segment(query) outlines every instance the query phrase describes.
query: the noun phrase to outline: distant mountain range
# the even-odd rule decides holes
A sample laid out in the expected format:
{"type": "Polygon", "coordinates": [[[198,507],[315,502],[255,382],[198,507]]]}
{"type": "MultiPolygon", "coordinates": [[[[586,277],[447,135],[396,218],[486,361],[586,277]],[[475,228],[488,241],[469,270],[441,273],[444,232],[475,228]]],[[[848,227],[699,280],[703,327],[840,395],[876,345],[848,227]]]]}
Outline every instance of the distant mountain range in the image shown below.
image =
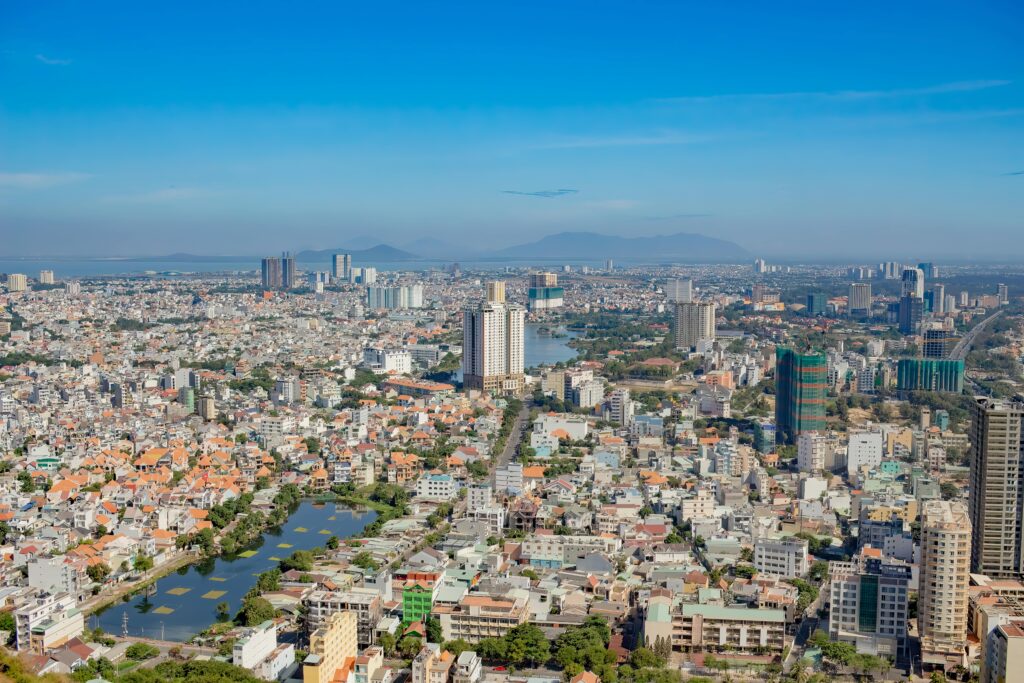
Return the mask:
{"type": "MultiPolygon", "coordinates": [[[[331,249],[305,250],[295,254],[297,262],[328,264],[333,254],[350,253],[357,264],[390,263],[407,261],[467,259],[471,260],[548,259],[584,259],[591,260],[618,259],[649,262],[679,261],[686,262],[713,262],[747,260],[748,252],[733,242],[696,233],[684,233],[647,237],[627,237],[588,232],[564,232],[544,237],[536,241],[492,251],[484,251],[461,245],[454,245],[433,237],[425,236],[406,244],[404,249],[381,243],[365,248],[352,248],[358,244],[366,244],[369,238],[364,236],[350,242],[350,246],[331,249]]],[[[187,262],[233,262],[247,257],[202,255],[177,253],[164,256],[145,257],[150,261],[187,262]]],[[[258,267],[258,257],[249,257],[255,259],[254,267],[258,267]]]]}
{"type": "Polygon", "coordinates": [[[352,254],[353,261],[360,263],[370,264],[374,261],[387,262],[417,260],[422,256],[384,244],[379,244],[368,249],[356,250],[343,248],[319,250],[306,250],[296,254],[296,260],[302,262],[329,262],[333,254],[342,253],[352,254]]]}
{"type": "Polygon", "coordinates": [[[616,258],[661,261],[668,259],[677,259],[689,261],[715,261],[745,258],[749,255],[743,248],[732,242],[695,233],[684,233],[647,237],[625,237],[586,232],[566,232],[548,236],[536,241],[499,250],[493,255],[508,258],[552,257],[598,259],[616,258]]]}

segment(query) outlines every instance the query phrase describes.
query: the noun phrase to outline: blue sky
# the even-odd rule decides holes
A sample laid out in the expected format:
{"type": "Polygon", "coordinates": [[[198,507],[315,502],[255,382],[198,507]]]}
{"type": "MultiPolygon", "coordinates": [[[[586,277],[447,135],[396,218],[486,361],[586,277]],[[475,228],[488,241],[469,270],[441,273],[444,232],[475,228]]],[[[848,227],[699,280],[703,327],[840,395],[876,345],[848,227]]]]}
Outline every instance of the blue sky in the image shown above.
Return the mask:
{"type": "Polygon", "coordinates": [[[401,246],[425,235],[481,250],[514,244],[568,229],[623,234],[698,232],[733,240],[754,252],[772,256],[921,257],[1024,255],[1024,172],[1024,132],[1024,10],[1016,2],[766,2],[272,3],[9,2],[0,5],[0,246],[7,254],[253,253],[343,246],[364,236],[401,246]]]}

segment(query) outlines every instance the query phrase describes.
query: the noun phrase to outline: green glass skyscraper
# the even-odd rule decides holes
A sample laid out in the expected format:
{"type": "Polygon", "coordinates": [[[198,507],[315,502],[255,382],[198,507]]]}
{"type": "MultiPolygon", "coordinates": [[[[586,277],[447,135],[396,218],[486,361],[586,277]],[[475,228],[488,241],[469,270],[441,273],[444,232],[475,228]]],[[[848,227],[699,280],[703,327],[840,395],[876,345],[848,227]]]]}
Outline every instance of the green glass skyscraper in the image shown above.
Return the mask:
{"type": "Polygon", "coordinates": [[[801,353],[785,347],[776,347],[776,409],[777,442],[781,444],[794,444],[799,433],[826,430],[825,407],[827,385],[827,360],[825,354],[812,352],[801,353]]]}

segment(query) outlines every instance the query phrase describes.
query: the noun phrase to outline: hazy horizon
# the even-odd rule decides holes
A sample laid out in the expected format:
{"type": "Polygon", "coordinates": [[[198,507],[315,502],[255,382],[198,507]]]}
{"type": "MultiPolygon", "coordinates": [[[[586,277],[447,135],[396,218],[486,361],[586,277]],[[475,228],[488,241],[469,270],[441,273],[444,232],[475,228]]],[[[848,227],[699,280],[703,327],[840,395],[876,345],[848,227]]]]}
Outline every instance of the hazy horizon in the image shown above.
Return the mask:
{"type": "Polygon", "coordinates": [[[277,4],[248,3],[243,9],[186,2],[161,7],[116,2],[101,11],[75,3],[9,2],[0,9],[0,186],[1,256],[156,256],[180,252],[242,256],[346,247],[365,237],[403,249],[426,237],[456,245],[453,257],[499,249],[569,230],[635,236],[693,233],[734,241],[753,255],[780,260],[1024,259],[1024,88],[1020,81],[1024,11],[1012,2],[862,3],[849,8],[812,2],[693,7],[665,4],[524,3],[504,8],[469,4],[300,7],[284,13],[277,4]]]}

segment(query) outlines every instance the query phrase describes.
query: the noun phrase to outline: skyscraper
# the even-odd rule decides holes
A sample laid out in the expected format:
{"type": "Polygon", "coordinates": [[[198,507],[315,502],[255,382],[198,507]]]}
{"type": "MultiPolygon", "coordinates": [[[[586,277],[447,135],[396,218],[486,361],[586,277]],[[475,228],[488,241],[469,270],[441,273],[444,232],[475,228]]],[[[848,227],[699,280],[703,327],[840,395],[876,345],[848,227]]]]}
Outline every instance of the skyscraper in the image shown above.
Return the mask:
{"type": "Polygon", "coordinates": [[[281,260],[275,257],[263,258],[261,263],[262,286],[264,290],[279,290],[282,286],[282,272],[281,268],[282,264],[281,260]]]}
{"type": "Polygon", "coordinates": [[[901,293],[902,296],[912,296],[918,298],[923,298],[925,280],[923,271],[919,268],[905,268],[902,273],[901,280],[902,280],[901,293]]]}
{"type": "Polygon", "coordinates": [[[296,270],[296,265],[294,256],[290,253],[282,253],[281,262],[281,288],[286,290],[294,288],[298,286],[296,270]]]}
{"type": "Polygon", "coordinates": [[[490,281],[486,283],[486,301],[492,303],[505,303],[505,281],[490,281]]]}
{"type": "Polygon", "coordinates": [[[828,381],[827,360],[824,354],[811,352],[803,353],[781,346],[776,348],[776,421],[778,442],[784,444],[794,444],[799,434],[811,431],[823,431],[825,427],[825,404],[828,381]]]}
{"type": "Polygon", "coordinates": [[[54,284],[54,274],[52,270],[41,270],[39,276],[39,283],[46,285],[50,285],[54,284]]]}
{"type": "MultiPolygon", "coordinates": [[[[522,392],[525,384],[524,367],[524,342],[525,310],[522,306],[501,301],[486,301],[464,310],[463,351],[462,365],[465,389],[475,389],[497,394],[518,394],[522,392]]],[[[493,294],[488,287],[488,295],[493,294]]]]}
{"type": "Polygon", "coordinates": [[[564,293],[563,288],[559,287],[557,274],[548,272],[530,273],[528,296],[529,307],[531,311],[559,308],[563,305],[564,293]]]}
{"type": "Polygon", "coordinates": [[[924,315],[924,298],[909,294],[905,294],[899,301],[898,314],[898,324],[899,330],[902,334],[909,335],[918,334],[924,315]]]}
{"type": "Polygon", "coordinates": [[[849,314],[853,317],[860,317],[869,315],[871,310],[872,298],[871,283],[853,283],[849,286],[848,303],[848,308],[849,314]]]}
{"type": "Polygon", "coordinates": [[[25,274],[12,273],[7,275],[7,288],[9,292],[21,292],[27,290],[27,278],[25,274]]]}
{"type": "Polygon", "coordinates": [[[683,350],[693,350],[701,340],[714,340],[716,336],[716,304],[709,302],[675,303],[675,313],[673,321],[673,336],[675,349],[683,350]]]}
{"type": "Polygon", "coordinates": [[[922,663],[935,668],[949,668],[964,663],[967,629],[972,524],[962,503],[938,500],[930,500],[924,503],[921,515],[921,554],[918,611],[918,630],[921,641],[922,663]]]}
{"type": "Polygon", "coordinates": [[[1017,401],[977,397],[973,406],[970,434],[971,452],[970,495],[969,504],[973,533],[971,556],[971,570],[998,579],[1020,578],[1024,572],[1022,538],[1022,516],[1024,512],[1024,459],[1022,424],[1024,417],[1024,404],[1017,401]]]}
{"type": "Polygon", "coordinates": [[[1000,304],[1004,305],[1009,303],[1008,289],[1007,285],[1003,283],[999,283],[997,287],[997,291],[1000,304]]]}
{"type": "Polygon", "coordinates": [[[691,303],[693,300],[693,283],[692,279],[686,278],[673,279],[668,281],[665,287],[666,296],[669,302],[674,303],[691,303]]]}
{"type": "Polygon", "coordinates": [[[819,316],[825,314],[827,303],[827,296],[822,292],[811,292],[807,294],[806,313],[811,316],[819,316]]]}
{"type": "Polygon", "coordinates": [[[348,280],[350,275],[352,260],[351,254],[334,254],[332,258],[332,277],[335,281],[348,280]]]}

